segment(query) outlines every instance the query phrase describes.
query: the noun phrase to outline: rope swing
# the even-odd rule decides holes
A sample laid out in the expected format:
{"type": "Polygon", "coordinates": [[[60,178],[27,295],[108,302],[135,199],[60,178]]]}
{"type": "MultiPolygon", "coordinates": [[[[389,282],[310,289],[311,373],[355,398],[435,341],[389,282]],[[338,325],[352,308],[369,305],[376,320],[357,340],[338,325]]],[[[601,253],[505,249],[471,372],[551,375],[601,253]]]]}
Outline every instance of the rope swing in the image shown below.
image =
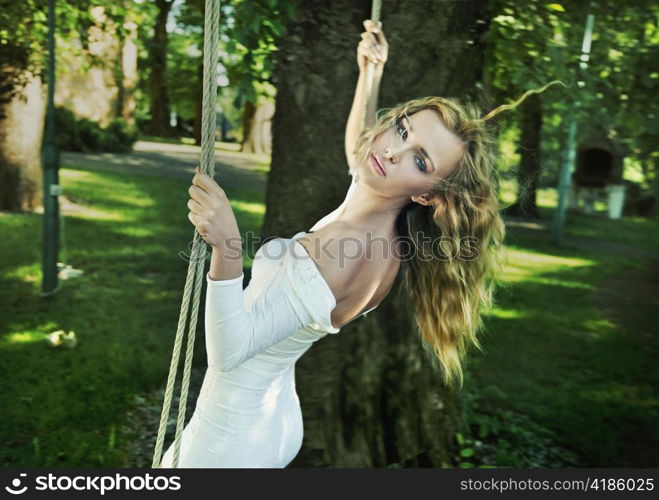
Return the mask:
{"type": "MultiPolygon", "coordinates": [[[[368,108],[370,100],[371,100],[373,83],[374,79],[375,65],[371,60],[367,67],[366,94],[365,109],[364,118],[365,124],[368,112],[368,108]]],[[[381,0],[373,0],[372,4],[371,15],[371,19],[376,23],[380,22],[381,8],[381,0]]]]}
{"type": "MultiPolygon", "coordinates": [[[[172,468],[176,468],[178,464],[181,436],[184,423],[196,328],[203,277],[205,258],[207,254],[206,244],[195,228],[192,247],[170,367],[152,464],[152,468],[158,468],[161,462],[164,439],[178,365],[184,330],[191,297],[192,297],[192,307],[177,420],[172,468]]],[[[215,139],[217,92],[217,72],[220,20],[220,0],[205,0],[203,64],[202,130],[201,135],[201,171],[214,179],[215,159],[215,139]]]]}
{"type": "MultiPolygon", "coordinates": [[[[164,441],[178,366],[186,319],[192,302],[190,321],[176,427],[172,467],[177,469],[179,457],[181,440],[184,424],[198,313],[202,286],[204,279],[204,268],[207,252],[206,244],[195,228],[192,247],[169,371],[152,464],[152,468],[158,468],[161,464],[164,441]]],[[[201,138],[201,172],[214,178],[215,160],[215,139],[217,88],[217,70],[220,22],[220,0],[205,0],[203,59],[202,133],[201,138]]],[[[374,74],[374,63],[370,61],[367,72],[367,107],[372,94],[372,85],[374,74]]],[[[371,19],[378,23],[380,18],[381,0],[373,0],[371,19]]]]}

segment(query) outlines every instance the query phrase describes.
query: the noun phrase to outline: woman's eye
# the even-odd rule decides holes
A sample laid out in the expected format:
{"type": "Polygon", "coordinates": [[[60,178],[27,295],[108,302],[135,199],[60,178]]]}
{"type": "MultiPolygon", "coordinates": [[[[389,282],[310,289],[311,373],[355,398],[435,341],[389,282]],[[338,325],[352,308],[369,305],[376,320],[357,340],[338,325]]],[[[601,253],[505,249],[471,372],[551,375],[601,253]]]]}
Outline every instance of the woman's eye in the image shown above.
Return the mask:
{"type": "MultiPolygon", "coordinates": [[[[406,140],[408,133],[406,129],[402,124],[402,120],[398,119],[396,122],[398,134],[401,136],[402,140],[406,140]]],[[[420,171],[425,172],[427,168],[425,161],[421,158],[415,155],[415,162],[420,171]]]]}

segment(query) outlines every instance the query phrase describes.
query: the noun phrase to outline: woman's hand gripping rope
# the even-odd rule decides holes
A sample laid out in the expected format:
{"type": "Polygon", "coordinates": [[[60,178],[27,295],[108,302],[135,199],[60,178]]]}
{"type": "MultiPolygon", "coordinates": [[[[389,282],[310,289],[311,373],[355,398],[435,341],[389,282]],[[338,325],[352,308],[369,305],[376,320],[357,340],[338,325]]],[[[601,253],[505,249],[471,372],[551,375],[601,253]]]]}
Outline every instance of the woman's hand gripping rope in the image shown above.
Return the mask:
{"type": "Polygon", "coordinates": [[[187,204],[190,211],[188,217],[203,239],[215,249],[223,250],[228,239],[235,238],[240,239],[240,232],[229,200],[224,191],[213,178],[201,172],[198,166],[189,189],[190,199],[187,204]]]}

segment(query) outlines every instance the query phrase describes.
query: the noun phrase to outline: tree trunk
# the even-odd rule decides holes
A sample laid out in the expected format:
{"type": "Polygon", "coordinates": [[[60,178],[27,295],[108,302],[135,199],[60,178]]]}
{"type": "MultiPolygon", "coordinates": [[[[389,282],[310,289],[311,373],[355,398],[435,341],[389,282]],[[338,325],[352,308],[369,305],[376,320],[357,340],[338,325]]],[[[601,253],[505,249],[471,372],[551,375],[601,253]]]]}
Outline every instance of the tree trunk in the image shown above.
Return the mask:
{"type": "Polygon", "coordinates": [[[147,134],[166,137],[173,135],[173,130],[169,123],[170,114],[166,75],[168,35],[166,30],[168,16],[174,0],[156,0],[156,4],[159,9],[154,30],[154,36],[151,48],[151,68],[150,81],[151,119],[147,128],[147,134]]]}
{"type": "Polygon", "coordinates": [[[124,119],[127,124],[134,125],[135,121],[135,109],[136,105],[134,92],[138,81],[137,65],[138,49],[135,42],[137,37],[136,29],[130,29],[123,37],[119,39],[119,45],[118,60],[116,69],[117,75],[116,79],[118,90],[116,110],[116,116],[124,119]]]}
{"type": "Polygon", "coordinates": [[[117,50],[117,57],[115,64],[113,75],[117,89],[117,94],[115,104],[115,117],[123,117],[124,108],[126,101],[126,89],[124,85],[124,73],[123,56],[125,41],[125,37],[121,35],[121,30],[117,35],[117,41],[118,45],[117,50]]]}
{"type": "Polygon", "coordinates": [[[659,217],[659,156],[655,156],[647,159],[647,162],[651,164],[654,168],[654,176],[651,185],[651,192],[653,201],[652,206],[650,210],[650,216],[659,217]]]}
{"type": "MultiPolygon", "coordinates": [[[[303,448],[291,467],[381,467],[396,463],[411,466],[451,466],[455,452],[455,432],[464,430],[459,396],[445,389],[439,375],[426,359],[412,316],[405,311],[409,300],[399,300],[396,287],[374,312],[344,328],[339,335],[329,335],[314,345],[296,364],[297,384],[305,424],[303,448]]],[[[287,237],[308,228],[343,201],[350,181],[344,151],[344,133],[357,79],[356,50],[364,19],[370,18],[370,1],[337,0],[332,2],[301,1],[295,20],[291,22],[276,55],[273,77],[278,93],[273,125],[272,162],[267,188],[266,211],[262,237],[278,236],[287,237]],[[327,27],[342,36],[318,36],[327,27]]],[[[475,21],[488,18],[486,1],[459,2],[443,1],[435,2],[384,2],[382,17],[391,51],[381,86],[379,107],[388,107],[415,97],[434,95],[462,98],[475,95],[475,84],[481,74],[483,51],[466,42],[488,27],[475,21]]]]}
{"type": "Polygon", "coordinates": [[[250,140],[252,133],[253,122],[256,111],[256,107],[253,102],[246,100],[244,104],[243,115],[243,137],[241,145],[241,152],[254,153],[253,143],[250,140]]]}
{"type": "Polygon", "coordinates": [[[204,66],[203,61],[203,57],[200,57],[198,67],[195,98],[195,114],[193,132],[193,137],[197,145],[201,146],[202,128],[203,100],[203,70],[204,66]]]}
{"type": "Polygon", "coordinates": [[[42,188],[43,184],[41,162],[41,150],[45,112],[45,102],[40,79],[28,75],[26,86],[8,103],[2,104],[0,124],[0,210],[15,211],[25,210],[32,211],[41,205],[43,197],[42,188]]]}
{"type": "Polygon", "coordinates": [[[517,177],[518,183],[516,203],[507,208],[506,213],[508,215],[538,218],[539,214],[536,200],[541,170],[539,155],[541,148],[542,112],[542,104],[541,97],[537,94],[532,94],[521,104],[522,112],[522,119],[520,139],[521,162],[517,177]]]}
{"type": "Polygon", "coordinates": [[[250,110],[252,116],[249,125],[249,135],[245,137],[242,146],[242,152],[250,152],[258,154],[271,154],[271,123],[274,112],[274,103],[265,101],[257,105],[255,109],[250,110]]]}

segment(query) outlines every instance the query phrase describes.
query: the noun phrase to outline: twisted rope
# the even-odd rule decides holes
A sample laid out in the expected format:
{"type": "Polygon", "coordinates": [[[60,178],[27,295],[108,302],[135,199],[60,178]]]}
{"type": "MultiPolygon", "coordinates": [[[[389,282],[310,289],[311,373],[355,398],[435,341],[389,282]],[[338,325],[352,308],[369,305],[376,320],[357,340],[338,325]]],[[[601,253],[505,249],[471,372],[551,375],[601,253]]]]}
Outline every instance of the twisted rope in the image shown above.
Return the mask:
{"type": "MultiPolygon", "coordinates": [[[[164,441],[185,326],[191,295],[192,297],[192,306],[179,404],[172,467],[177,468],[180,451],[180,443],[184,424],[197,321],[203,277],[204,266],[207,250],[205,242],[195,230],[174,345],[152,464],[152,469],[160,466],[164,441]]],[[[205,0],[204,51],[201,150],[201,171],[214,178],[216,112],[217,92],[217,72],[220,20],[220,0],[205,0]]]]}
{"type": "MultiPolygon", "coordinates": [[[[367,67],[366,94],[366,100],[364,118],[365,124],[367,119],[368,113],[369,103],[373,94],[372,90],[375,72],[375,64],[370,60],[367,67]]],[[[380,21],[381,11],[381,0],[373,0],[372,4],[371,15],[371,19],[376,23],[380,21]]]]}

